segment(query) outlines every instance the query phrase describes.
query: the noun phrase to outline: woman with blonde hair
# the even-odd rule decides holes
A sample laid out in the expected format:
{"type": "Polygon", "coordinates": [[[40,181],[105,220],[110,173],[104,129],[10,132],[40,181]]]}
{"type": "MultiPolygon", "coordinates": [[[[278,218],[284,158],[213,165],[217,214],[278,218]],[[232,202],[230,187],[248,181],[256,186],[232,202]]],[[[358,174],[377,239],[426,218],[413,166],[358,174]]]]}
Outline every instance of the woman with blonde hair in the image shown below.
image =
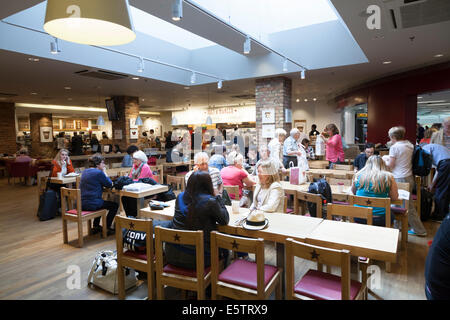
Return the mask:
{"type": "MultiPolygon", "coordinates": [[[[373,155],[368,158],[365,167],[355,174],[352,185],[352,193],[358,196],[369,197],[390,198],[393,200],[398,200],[398,187],[393,175],[388,170],[382,158],[378,155],[373,155]]],[[[377,207],[373,207],[373,224],[379,226],[385,226],[385,208],[377,207]]],[[[365,219],[355,219],[355,222],[366,223],[365,219]]],[[[391,214],[391,220],[393,217],[391,214]]]]}
{"type": "Polygon", "coordinates": [[[278,172],[271,160],[265,160],[260,162],[260,164],[257,169],[258,173],[258,180],[253,196],[253,202],[249,210],[260,210],[266,212],[284,212],[284,192],[280,183],[278,172]]]}
{"type": "Polygon", "coordinates": [[[63,176],[69,173],[75,172],[71,161],[69,157],[69,151],[66,149],[60,149],[59,151],[52,162],[53,166],[52,170],[51,177],[57,177],[58,172],[61,172],[63,176]]]}

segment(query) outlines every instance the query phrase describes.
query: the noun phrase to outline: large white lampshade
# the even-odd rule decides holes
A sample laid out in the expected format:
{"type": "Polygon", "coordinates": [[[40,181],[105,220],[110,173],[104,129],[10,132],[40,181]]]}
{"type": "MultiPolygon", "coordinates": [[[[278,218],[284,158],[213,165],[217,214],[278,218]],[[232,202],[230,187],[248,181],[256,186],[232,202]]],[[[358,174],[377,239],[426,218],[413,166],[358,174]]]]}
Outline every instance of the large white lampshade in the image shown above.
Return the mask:
{"type": "Polygon", "coordinates": [[[136,35],[133,29],[129,13],[127,0],[47,0],[47,4],[45,20],[43,28],[46,32],[55,37],[64,40],[82,44],[93,45],[102,45],[109,46],[126,44],[134,40],[136,35]]]}

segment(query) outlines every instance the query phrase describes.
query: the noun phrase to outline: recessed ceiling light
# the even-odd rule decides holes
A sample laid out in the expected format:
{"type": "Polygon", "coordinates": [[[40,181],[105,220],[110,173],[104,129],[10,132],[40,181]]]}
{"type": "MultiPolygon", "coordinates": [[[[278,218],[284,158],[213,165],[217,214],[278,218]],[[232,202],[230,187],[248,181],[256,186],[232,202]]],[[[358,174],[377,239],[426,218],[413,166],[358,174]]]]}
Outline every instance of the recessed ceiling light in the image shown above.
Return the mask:
{"type": "Polygon", "coordinates": [[[300,100],[301,99],[296,99],[296,102],[299,102],[300,100]]]}
{"type": "Polygon", "coordinates": [[[313,101],[316,101],[317,99],[318,98],[313,98],[313,101]]]}
{"type": "Polygon", "coordinates": [[[445,56],[442,54],[436,54],[434,57],[437,58],[445,56]]]}
{"type": "Polygon", "coordinates": [[[31,57],[29,58],[28,59],[28,60],[33,62],[37,62],[41,59],[31,57]]]}
{"type": "Polygon", "coordinates": [[[423,97],[422,96],[418,96],[417,99],[422,99],[423,97]]]}
{"type": "Polygon", "coordinates": [[[73,98],[68,98],[69,101],[73,100],[71,99],[73,98]]]}
{"type": "Polygon", "coordinates": [[[139,77],[132,77],[133,80],[139,80],[139,77]]]}
{"type": "Polygon", "coordinates": [[[31,92],[31,95],[37,95],[39,93],[33,92],[31,92]]]}
{"type": "Polygon", "coordinates": [[[189,90],[191,88],[189,87],[184,87],[185,90],[189,90]]]}
{"type": "Polygon", "coordinates": [[[390,64],[393,62],[391,61],[384,61],[383,64],[388,65],[386,64],[390,64]]]}
{"type": "Polygon", "coordinates": [[[305,102],[308,102],[308,99],[304,99],[305,102]]]}
{"type": "Polygon", "coordinates": [[[64,88],[64,89],[69,90],[71,90],[71,87],[67,86],[65,87],[64,88]]]}

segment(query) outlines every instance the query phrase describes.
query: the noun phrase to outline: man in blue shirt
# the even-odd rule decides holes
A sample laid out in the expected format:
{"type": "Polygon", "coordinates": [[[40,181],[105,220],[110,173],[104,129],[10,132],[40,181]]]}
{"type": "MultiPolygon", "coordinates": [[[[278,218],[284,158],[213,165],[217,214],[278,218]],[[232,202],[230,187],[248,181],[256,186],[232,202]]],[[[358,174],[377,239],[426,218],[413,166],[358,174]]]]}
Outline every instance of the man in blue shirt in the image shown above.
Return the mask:
{"type": "MultiPolygon", "coordinates": [[[[110,201],[104,201],[102,198],[103,188],[112,188],[113,184],[112,182],[106,173],[106,168],[103,157],[99,154],[95,154],[88,160],[93,164],[93,168],[90,168],[83,171],[80,183],[82,208],[83,211],[96,211],[102,209],[108,210],[107,219],[107,226],[108,230],[106,234],[110,235],[115,234],[115,230],[111,228],[113,221],[118,209],[118,204],[110,201]]],[[[100,226],[100,217],[94,218],[92,234],[100,233],[102,229],[100,226]]]]}
{"type": "Polygon", "coordinates": [[[367,160],[370,156],[374,155],[374,144],[370,143],[368,143],[365,145],[365,149],[364,153],[359,154],[355,159],[354,162],[355,171],[360,171],[365,165],[367,160]]]}
{"type": "Polygon", "coordinates": [[[450,152],[448,148],[439,144],[428,144],[422,147],[423,150],[431,155],[433,167],[436,167],[436,172],[432,181],[429,187],[430,191],[435,193],[435,211],[431,216],[434,221],[441,221],[449,213],[449,207],[450,163],[450,152]]]}
{"type": "Polygon", "coordinates": [[[297,128],[295,128],[290,131],[290,136],[284,141],[283,148],[283,164],[286,169],[290,168],[289,167],[290,162],[292,162],[295,168],[297,165],[297,156],[301,156],[301,152],[299,148],[298,141],[300,137],[301,133],[300,132],[297,128]]]}

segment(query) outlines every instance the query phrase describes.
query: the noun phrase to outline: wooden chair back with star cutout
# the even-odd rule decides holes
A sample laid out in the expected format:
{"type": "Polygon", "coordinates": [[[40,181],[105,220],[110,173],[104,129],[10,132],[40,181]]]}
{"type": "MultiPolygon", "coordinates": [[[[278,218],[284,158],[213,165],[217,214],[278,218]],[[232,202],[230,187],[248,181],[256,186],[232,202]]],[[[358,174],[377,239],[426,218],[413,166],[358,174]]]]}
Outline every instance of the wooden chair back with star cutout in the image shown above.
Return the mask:
{"type": "Polygon", "coordinates": [[[373,209],[370,207],[357,207],[348,205],[332,204],[327,204],[327,219],[332,220],[334,216],[345,217],[351,222],[354,222],[354,218],[366,219],[366,224],[371,225],[373,224],[373,217],[372,213],[373,209]]]}
{"type": "Polygon", "coordinates": [[[156,282],[157,300],[164,300],[164,288],[168,286],[191,291],[197,292],[197,300],[205,300],[205,289],[209,286],[211,278],[211,272],[207,269],[205,269],[203,231],[194,231],[174,229],[170,229],[159,226],[155,228],[156,273],[156,282]],[[164,259],[163,242],[167,247],[167,244],[188,245],[195,247],[196,257],[196,270],[187,269],[176,267],[170,264],[164,265],[164,259]]]}
{"type": "Polygon", "coordinates": [[[349,197],[349,204],[352,205],[358,205],[368,207],[380,207],[385,208],[385,212],[386,227],[391,227],[391,199],[389,198],[364,197],[361,196],[351,195],[349,197]]]}
{"type": "Polygon", "coordinates": [[[264,247],[264,240],[260,238],[256,239],[239,237],[212,231],[211,234],[211,271],[212,275],[211,282],[211,299],[216,300],[217,296],[228,297],[236,300],[267,299],[275,291],[275,299],[281,299],[281,279],[282,269],[265,264],[264,247]],[[250,253],[255,254],[255,262],[242,259],[236,259],[229,264],[222,272],[219,267],[219,248],[240,252],[250,253]],[[265,277],[266,272],[272,275],[265,277]]]}
{"type": "Polygon", "coordinates": [[[335,300],[347,300],[360,298],[364,298],[365,288],[362,283],[350,279],[350,252],[347,250],[339,250],[302,243],[289,238],[285,241],[286,259],[286,299],[300,299],[335,300]],[[315,262],[318,264],[318,270],[308,270],[299,280],[295,279],[295,271],[294,267],[295,257],[315,262]],[[332,275],[321,270],[323,264],[340,267],[341,271],[341,276],[332,275]],[[336,285],[340,283],[340,288],[336,285]]]}
{"type": "Polygon", "coordinates": [[[147,273],[148,289],[148,299],[154,299],[154,275],[155,269],[153,239],[153,223],[152,219],[138,219],[115,215],[115,221],[116,239],[117,261],[118,291],[119,299],[125,299],[125,277],[124,272],[126,272],[125,268],[130,268],[147,273]],[[145,248],[140,248],[141,251],[133,251],[132,248],[128,248],[124,247],[123,234],[123,229],[125,229],[129,232],[135,232],[132,234],[137,236],[138,232],[141,240],[144,232],[145,234],[145,248]]]}

